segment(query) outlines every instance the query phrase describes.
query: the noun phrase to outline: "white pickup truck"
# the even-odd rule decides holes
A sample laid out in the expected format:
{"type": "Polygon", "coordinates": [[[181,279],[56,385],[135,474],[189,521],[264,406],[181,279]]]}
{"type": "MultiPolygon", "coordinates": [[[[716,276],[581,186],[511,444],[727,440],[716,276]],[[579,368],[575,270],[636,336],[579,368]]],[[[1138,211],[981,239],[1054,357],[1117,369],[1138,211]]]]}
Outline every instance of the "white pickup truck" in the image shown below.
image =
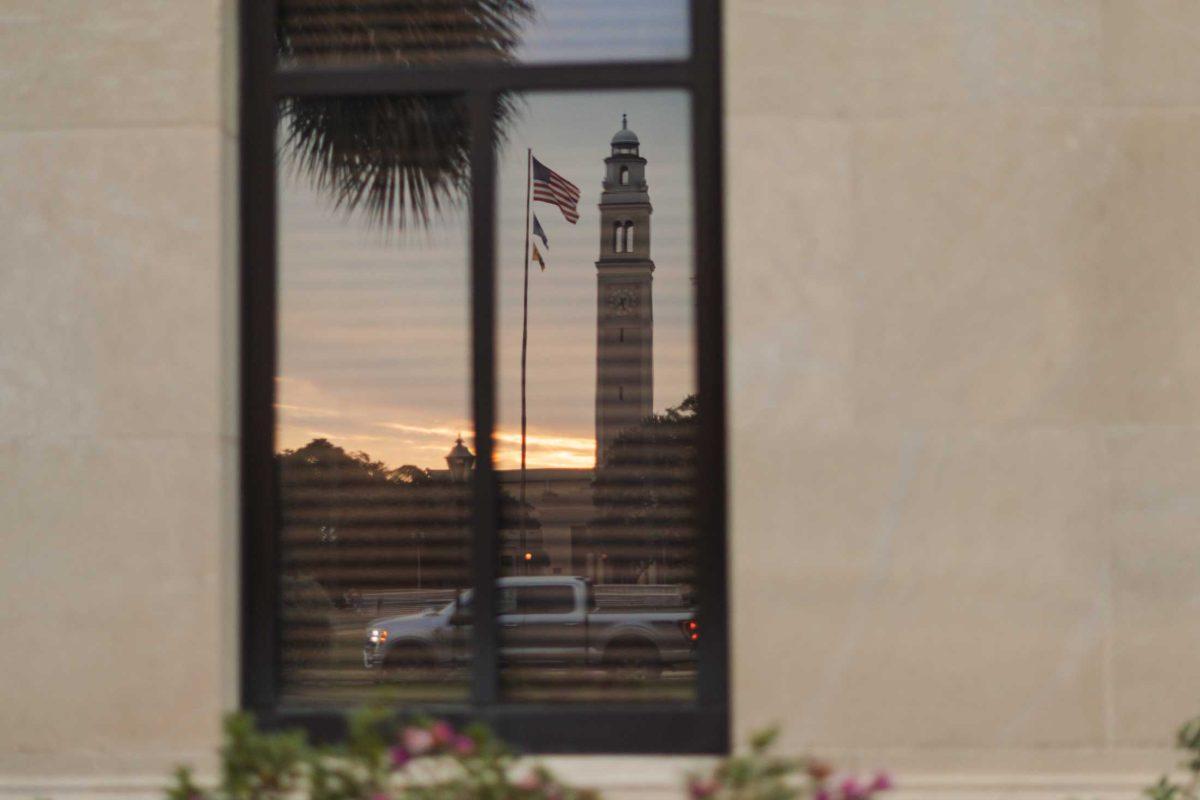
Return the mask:
{"type": "MultiPolygon", "coordinates": [[[[597,608],[592,583],[582,577],[511,577],[498,579],[498,623],[500,627],[500,657],[503,662],[620,667],[653,677],[667,667],[695,662],[695,648],[700,635],[694,612],[688,608],[635,610],[597,608]]],[[[471,645],[472,593],[469,589],[441,607],[373,620],[367,627],[363,662],[368,669],[404,670],[466,664],[471,645]]]]}

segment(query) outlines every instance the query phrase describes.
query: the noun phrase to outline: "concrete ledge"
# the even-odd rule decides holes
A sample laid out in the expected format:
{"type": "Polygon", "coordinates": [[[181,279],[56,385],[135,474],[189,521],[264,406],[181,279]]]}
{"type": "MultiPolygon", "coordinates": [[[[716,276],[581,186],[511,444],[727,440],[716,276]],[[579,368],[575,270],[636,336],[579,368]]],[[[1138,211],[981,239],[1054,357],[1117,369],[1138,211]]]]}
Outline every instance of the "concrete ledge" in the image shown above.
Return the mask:
{"type": "MultiPolygon", "coordinates": [[[[941,800],[1000,800],[1007,797],[1025,800],[1135,800],[1145,786],[1157,779],[1157,775],[1127,774],[1105,776],[1016,774],[996,775],[914,774],[897,776],[899,789],[888,795],[891,800],[912,800],[934,798],[941,800]]],[[[705,759],[674,759],[666,766],[660,758],[563,758],[544,761],[559,774],[572,782],[597,788],[610,800],[634,800],[638,798],[673,798],[685,800],[684,777],[689,771],[703,769],[709,762],[705,759]]],[[[36,798],[71,800],[148,800],[161,798],[166,776],[92,777],[69,777],[0,777],[0,800],[32,800],[36,798]]]]}

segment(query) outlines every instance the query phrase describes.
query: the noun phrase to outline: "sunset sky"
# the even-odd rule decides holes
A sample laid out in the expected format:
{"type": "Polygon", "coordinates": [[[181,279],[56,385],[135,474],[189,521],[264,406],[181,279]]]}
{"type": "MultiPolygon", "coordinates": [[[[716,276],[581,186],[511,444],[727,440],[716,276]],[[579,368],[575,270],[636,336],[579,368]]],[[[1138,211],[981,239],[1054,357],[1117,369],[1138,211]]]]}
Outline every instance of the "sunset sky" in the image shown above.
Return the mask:
{"type": "MultiPolygon", "coordinates": [[[[440,470],[458,432],[470,441],[467,218],[465,206],[447,211],[425,229],[388,234],[333,209],[301,180],[281,169],[280,216],[280,320],[277,448],[296,448],[319,436],[397,466],[407,463],[440,470]]],[[[519,380],[525,201],[525,148],[581,188],[579,224],[569,225],[555,206],[535,202],[533,209],[550,239],[545,273],[531,264],[528,376],[529,466],[589,467],[593,466],[597,256],[600,238],[597,206],[609,143],[624,111],[640,138],[653,207],[655,410],[676,404],[693,389],[691,213],[687,95],[681,92],[658,91],[528,95],[510,129],[499,163],[499,333],[497,458],[502,469],[519,464],[519,380]]]]}

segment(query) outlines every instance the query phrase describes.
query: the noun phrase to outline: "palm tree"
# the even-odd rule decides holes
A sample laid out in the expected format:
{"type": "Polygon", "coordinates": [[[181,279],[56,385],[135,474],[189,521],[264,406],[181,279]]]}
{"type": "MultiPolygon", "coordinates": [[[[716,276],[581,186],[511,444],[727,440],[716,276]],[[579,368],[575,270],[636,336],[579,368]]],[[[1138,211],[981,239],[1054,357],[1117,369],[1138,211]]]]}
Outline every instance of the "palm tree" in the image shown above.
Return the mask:
{"type": "MultiPolygon", "coordinates": [[[[280,107],[286,159],[339,208],[365,213],[372,222],[388,227],[428,223],[430,214],[465,197],[468,185],[470,135],[466,109],[458,98],[443,96],[335,96],[287,98],[280,107]]],[[[280,0],[277,27],[278,55],[282,64],[333,65],[352,63],[426,66],[451,63],[511,61],[522,27],[533,18],[533,0],[280,0]]],[[[496,108],[497,130],[502,130],[515,111],[512,98],[504,97],[496,108]]]]}

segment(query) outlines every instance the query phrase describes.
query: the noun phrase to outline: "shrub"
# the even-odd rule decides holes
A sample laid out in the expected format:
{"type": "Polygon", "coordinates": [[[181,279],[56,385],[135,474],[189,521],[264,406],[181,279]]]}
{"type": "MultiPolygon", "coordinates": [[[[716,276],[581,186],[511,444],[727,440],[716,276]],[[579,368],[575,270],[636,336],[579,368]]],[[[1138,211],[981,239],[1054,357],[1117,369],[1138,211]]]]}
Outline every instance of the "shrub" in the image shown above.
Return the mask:
{"type": "Polygon", "coordinates": [[[1151,800],[1198,800],[1198,786],[1200,786],[1200,716],[1186,723],[1176,732],[1176,747],[1187,752],[1187,759],[1179,765],[1184,768],[1186,775],[1185,782],[1177,782],[1165,775],[1160,778],[1158,782],[1145,790],[1144,794],[1151,800]]]}
{"type": "Polygon", "coordinates": [[[892,788],[893,782],[888,773],[878,772],[870,780],[851,775],[835,775],[831,766],[817,759],[777,757],[770,752],[778,736],[778,729],[773,728],[758,733],[751,737],[747,753],[723,759],[708,775],[691,775],[688,781],[688,790],[692,800],[798,800],[803,797],[812,800],[870,800],[878,793],[892,788]]]}
{"type": "MultiPolygon", "coordinates": [[[[519,768],[515,754],[481,724],[458,730],[445,721],[424,719],[403,722],[386,710],[368,709],[351,716],[346,744],[331,746],[311,746],[300,732],[265,733],[258,730],[251,715],[237,713],[226,718],[219,785],[210,789],[197,785],[189,768],[179,768],[167,793],[168,800],[450,800],[600,800],[597,793],[568,786],[542,765],[519,768]]],[[[869,800],[893,785],[885,772],[866,780],[851,775],[835,776],[828,765],[813,759],[789,759],[770,754],[778,733],[773,728],[753,736],[747,753],[722,759],[707,776],[690,775],[687,788],[692,800],[869,800]]],[[[1154,800],[1199,800],[1193,795],[1163,794],[1154,800]]]]}
{"type": "Polygon", "coordinates": [[[221,784],[208,790],[197,784],[188,768],[179,768],[166,796],[171,800],[281,800],[294,797],[318,800],[596,800],[596,794],[565,785],[544,767],[534,766],[514,781],[515,755],[485,727],[476,725],[460,731],[444,721],[418,720],[403,724],[387,711],[365,710],[351,717],[347,742],[338,746],[312,746],[299,732],[265,733],[258,731],[251,716],[237,713],[227,718],[221,752],[221,784]]]}

